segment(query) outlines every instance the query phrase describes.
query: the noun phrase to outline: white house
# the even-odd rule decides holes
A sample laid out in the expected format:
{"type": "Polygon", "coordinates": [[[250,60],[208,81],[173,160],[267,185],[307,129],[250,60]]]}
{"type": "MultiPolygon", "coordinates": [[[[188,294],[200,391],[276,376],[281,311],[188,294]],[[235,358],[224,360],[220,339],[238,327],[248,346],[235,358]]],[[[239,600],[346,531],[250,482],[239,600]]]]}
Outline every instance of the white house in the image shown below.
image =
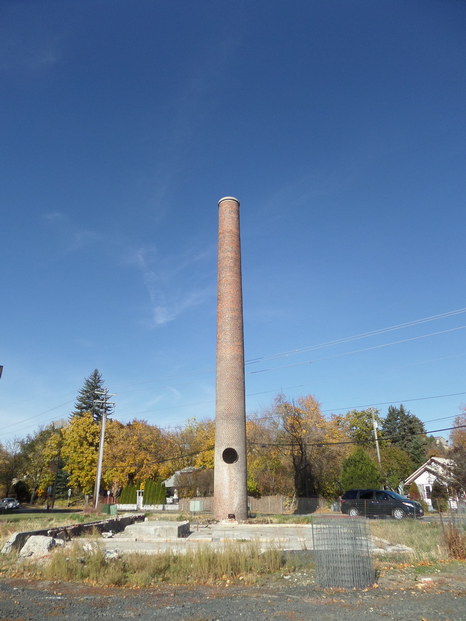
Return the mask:
{"type": "Polygon", "coordinates": [[[404,487],[408,486],[412,483],[416,483],[422,499],[426,502],[432,511],[432,506],[431,493],[433,482],[437,479],[442,483],[446,485],[451,484],[454,479],[452,475],[452,469],[454,464],[453,460],[442,457],[432,457],[410,475],[404,482],[404,487]]]}

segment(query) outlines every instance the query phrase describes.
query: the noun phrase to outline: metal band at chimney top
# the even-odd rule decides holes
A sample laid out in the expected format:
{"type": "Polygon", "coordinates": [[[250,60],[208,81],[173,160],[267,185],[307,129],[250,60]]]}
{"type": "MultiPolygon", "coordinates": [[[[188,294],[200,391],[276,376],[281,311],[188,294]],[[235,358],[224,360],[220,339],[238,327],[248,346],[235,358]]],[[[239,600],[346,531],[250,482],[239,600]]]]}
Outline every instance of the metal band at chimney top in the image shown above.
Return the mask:
{"type": "Polygon", "coordinates": [[[216,519],[222,520],[234,517],[237,521],[247,519],[247,486],[244,350],[240,233],[239,201],[232,197],[226,197],[219,200],[218,255],[217,343],[216,356],[216,424],[214,478],[214,514],[216,519]]]}

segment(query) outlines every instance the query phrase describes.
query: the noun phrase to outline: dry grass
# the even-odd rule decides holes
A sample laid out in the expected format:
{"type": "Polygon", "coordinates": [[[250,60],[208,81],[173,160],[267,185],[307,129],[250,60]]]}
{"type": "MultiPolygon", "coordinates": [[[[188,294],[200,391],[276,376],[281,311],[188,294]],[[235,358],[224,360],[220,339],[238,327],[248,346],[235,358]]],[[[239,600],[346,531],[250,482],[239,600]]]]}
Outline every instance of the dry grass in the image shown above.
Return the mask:
{"type": "Polygon", "coordinates": [[[0,549],[13,532],[23,532],[48,529],[61,526],[96,521],[107,518],[109,516],[102,516],[94,514],[80,513],[67,513],[25,514],[18,513],[16,514],[2,515],[0,521],[0,549]]]}
{"type": "Polygon", "coordinates": [[[445,522],[442,517],[441,524],[444,544],[448,552],[449,558],[460,560],[466,560],[466,521],[453,520],[445,522]]]}
{"type": "Polygon", "coordinates": [[[458,527],[451,522],[426,522],[418,520],[404,520],[400,521],[390,520],[372,520],[371,525],[371,531],[372,535],[388,541],[392,544],[401,544],[413,549],[412,554],[404,554],[405,559],[418,562],[429,561],[444,561],[452,558],[459,559],[466,559],[466,534],[462,525],[458,527]]]}
{"type": "Polygon", "coordinates": [[[270,515],[264,515],[248,519],[247,522],[251,524],[311,524],[313,519],[311,515],[287,514],[272,514],[270,515]]]}
{"type": "MultiPolygon", "coordinates": [[[[65,580],[107,585],[143,587],[162,583],[183,584],[220,584],[235,583],[252,584],[260,582],[265,576],[279,576],[282,572],[291,573],[296,570],[296,561],[275,548],[262,553],[257,542],[236,541],[224,546],[223,551],[216,551],[207,546],[181,554],[169,552],[152,555],[133,554],[114,559],[107,558],[104,551],[97,549],[92,552],[84,552],[78,541],[71,547],[56,550],[47,563],[27,561],[19,563],[16,555],[0,555],[0,575],[12,575],[55,580],[65,580]]],[[[409,554],[401,554],[396,558],[392,555],[380,556],[378,563],[423,565],[466,558],[466,532],[464,522],[426,522],[419,520],[370,520],[371,534],[394,544],[402,544],[414,550],[409,554]]],[[[0,523],[0,535],[5,537],[13,530],[30,530],[49,527],[70,522],[70,514],[66,516],[44,515],[41,525],[36,519],[19,523],[0,523]]],[[[286,516],[271,523],[303,523],[295,516],[286,516]]],[[[96,516],[80,516],[81,520],[94,520],[96,516]]],[[[78,521],[78,516],[73,516],[73,521],[78,521]]]]}
{"type": "Polygon", "coordinates": [[[70,549],[56,549],[48,563],[26,563],[23,567],[23,575],[51,580],[61,580],[94,583],[105,585],[145,587],[162,583],[183,584],[214,584],[240,582],[244,584],[254,584],[264,575],[276,574],[283,570],[287,572],[293,571],[294,567],[293,562],[286,559],[281,551],[272,549],[262,553],[257,543],[247,542],[228,545],[221,551],[215,551],[207,547],[180,554],[169,552],[161,553],[156,555],[130,554],[121,558],[111,559],[107,558],[104,551],[98,549],[91,552],[84,552],[81,546],[76,543],[70,549]]]}

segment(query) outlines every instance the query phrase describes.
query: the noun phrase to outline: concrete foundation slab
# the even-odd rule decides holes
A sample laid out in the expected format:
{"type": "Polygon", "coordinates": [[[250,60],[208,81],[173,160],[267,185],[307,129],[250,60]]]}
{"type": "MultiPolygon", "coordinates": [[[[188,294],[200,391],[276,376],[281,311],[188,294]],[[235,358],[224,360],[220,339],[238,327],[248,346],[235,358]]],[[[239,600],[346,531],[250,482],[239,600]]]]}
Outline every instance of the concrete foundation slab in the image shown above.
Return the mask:
{"type": "Polygon", "coordinates": [[[188,521],[174,522],[176,521],[147,521],[139,523],[133,524],[125,528],[123,536],[126,538],[134,538],[140,540],[153,539],[155,538],[174,539],[187,537],[190,533],[190,525],[188,521]]]}

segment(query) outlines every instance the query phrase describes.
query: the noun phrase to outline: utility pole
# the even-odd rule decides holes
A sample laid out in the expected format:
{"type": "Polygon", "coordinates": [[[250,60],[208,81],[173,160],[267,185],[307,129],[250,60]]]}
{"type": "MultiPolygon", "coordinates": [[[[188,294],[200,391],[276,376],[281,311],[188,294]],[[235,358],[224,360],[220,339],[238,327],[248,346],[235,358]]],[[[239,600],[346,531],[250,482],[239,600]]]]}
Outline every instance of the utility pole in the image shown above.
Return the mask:
{"type": "Polygon", "coordinates": [[[379,465],[379,468],[381,468],[381,458],[380,454],[378,438],[377,429],[377,423],[375,419],[374,413],[374,409],[372,407],[371,409],[371,414],[373,426],[373,430],[375,441],[377,457],[379,465]]]}
{"type": "Polygon", "coordinates": [[[112,407],[116,404],[108,402],[109,398],[115,396],[115,394],[109,394],[107,389],[103,390],[96,390],[95,393],[102,395],[102,399],[98,400],[94,400],[94,404],[103,405],[102,417],[98,459],[96,481],[94,491],[94,508],[97,509],[99,497],[100,483],[102,471],[102,466],[104,447],[104,441],[106,421],[107,411],[107,406],[111,405],[112,407]]]}

